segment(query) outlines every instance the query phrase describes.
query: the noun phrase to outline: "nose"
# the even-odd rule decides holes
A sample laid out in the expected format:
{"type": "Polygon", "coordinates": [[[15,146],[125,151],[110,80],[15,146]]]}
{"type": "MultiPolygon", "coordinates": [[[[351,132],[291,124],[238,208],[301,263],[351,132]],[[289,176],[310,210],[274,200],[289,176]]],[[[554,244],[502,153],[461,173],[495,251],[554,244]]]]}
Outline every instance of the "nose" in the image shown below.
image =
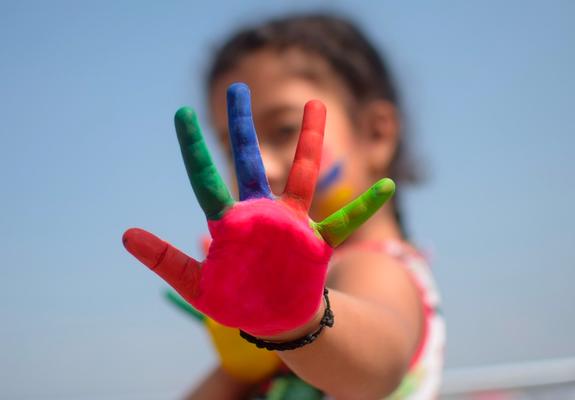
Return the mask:
{"type": "Polygon", "coordinates": [[[265,169],[267,178],[271,189],[274,194],[278,195],[282,193],[284,189],[286,178],[287,180],[287,171],[283,161],[272,149],[262,147],[260,150],[262,159],[265,169]]]}

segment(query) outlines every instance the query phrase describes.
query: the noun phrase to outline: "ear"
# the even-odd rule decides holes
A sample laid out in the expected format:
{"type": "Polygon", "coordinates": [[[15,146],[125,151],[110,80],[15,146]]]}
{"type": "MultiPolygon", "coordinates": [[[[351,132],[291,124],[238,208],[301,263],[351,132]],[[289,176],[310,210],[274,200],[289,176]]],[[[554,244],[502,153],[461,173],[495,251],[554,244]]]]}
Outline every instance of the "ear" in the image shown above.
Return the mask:
{"type": "Polygon", "coordinates": [[[372,173],[381,175],[387,173],[391,161],[396,151],[399,137],[400,127],[400,122],[398,112],[396,106],[390,102],[385,100],[373,100],[365,106],[360,114],[360,123],[363,149],[361,153],[365,155],[368,168],[372,173]]]}

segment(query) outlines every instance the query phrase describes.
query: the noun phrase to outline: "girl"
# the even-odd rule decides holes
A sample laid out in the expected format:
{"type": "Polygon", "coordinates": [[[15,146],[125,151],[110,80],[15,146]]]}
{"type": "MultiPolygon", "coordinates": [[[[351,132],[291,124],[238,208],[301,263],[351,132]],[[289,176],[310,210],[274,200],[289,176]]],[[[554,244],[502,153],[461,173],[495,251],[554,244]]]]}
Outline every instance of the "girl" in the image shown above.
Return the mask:
{"type": "MultiPolygon", "coordinates": [[[[235,82],[245,82],[251,90],[253,120],[257,129],[260,152],[271,191],[277,194],[290,187],[290,169],[298,143],[299,133],[310,129],[311,114],[321,114],[316,103],[307,106],[302,129],[302,111],[309,100],[316,99],[325,105],[327,112],[321,165],[318,182],[309,213],[313,221],[321,220],[367,190],[374,182],[384,176],[392,177],[400,187],[416,178],[406,154],[398,97],[387,69],[379,55],[358,29],[345,20],[324,15],[311,15],[283,18],[245,29],[232,36],[217,52],[209,72],[208,93],[212,121],[222,145],[228,152],[232,174],[238,170],[237,143],[230,143],[225,105],[226,88],[235,82]],[[235,169],[231,154],[236,152],[235,169]]],[[[396,196],[353,233],[334,253],[329,265],[326,284],[330,293],[312,315],[286,331],[258,331],[256,326],[245,337],[259,343],[276,345],[299,343],[296,349],[276,352],[284,365],[254,386],[231,375],[219,366],[189,395],[190,399],[294,398],[379,399],[389,396],[396,398],[428,399],[436,397],[439,385],[444,335],[442,319],[438,313],[438,298],[429,269],[424,260],[405,240],[396,196]],[[335,325],[324,327],[330,306],[335,318],[335,325]],[[318,333],[315,341],[304,345],[297,339],[318,333]]],[[[126,247],[142,260],[133,247],[134,239],[127,233],[125,237],[126,247]]],[[[235,102],[241,94],[228,92],[228,102],[235,102]]],[[[242,193],[242,176],[238,176],[240,183],[232,191],[242,193]]],[[[212,234],[218,229],[210,226],[212,234]]]]}

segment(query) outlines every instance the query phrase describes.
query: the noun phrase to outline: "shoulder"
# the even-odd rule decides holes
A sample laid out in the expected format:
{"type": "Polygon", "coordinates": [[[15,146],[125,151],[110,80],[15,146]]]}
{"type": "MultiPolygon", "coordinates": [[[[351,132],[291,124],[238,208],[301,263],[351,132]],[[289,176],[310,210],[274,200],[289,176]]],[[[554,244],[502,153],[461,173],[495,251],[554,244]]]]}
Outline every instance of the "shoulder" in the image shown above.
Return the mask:
{"type": "Polygon", "coordinates": [[[417,295],[418,286],[414,279],[413,273],[408,262],[401,254],[411,250],[406,247],[403,253],[396,251],[385,242],[376,242],[372,243],[364,243],[344,248],[335,253],[329,273],[329,285],[344,291],[350,291],[357,294],[363,294],[367,296],[386,297],[385,294],[397,294],[401,293],[417,295]]]}

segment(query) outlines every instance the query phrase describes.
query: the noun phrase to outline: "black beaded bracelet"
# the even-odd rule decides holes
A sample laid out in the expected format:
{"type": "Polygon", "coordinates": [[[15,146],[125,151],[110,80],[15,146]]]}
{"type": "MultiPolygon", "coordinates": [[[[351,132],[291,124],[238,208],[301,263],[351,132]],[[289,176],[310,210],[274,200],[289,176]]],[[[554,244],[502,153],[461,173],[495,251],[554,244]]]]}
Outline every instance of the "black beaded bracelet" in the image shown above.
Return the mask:
{"type": "Polygon", "coordinates": [[[302,347],[315,341],[325,327],[333,327],[334,323],[334,315],[330,307],[330,304],[328,296],[328,289],[324,288],[323,296],[325,300],[326,308],[317,330],[307,335],[289,342],[274,342],[260,339],[245,332],[240,329],[240,336],[249,342],[256,345],[259,348],[263,348],[269,350],[278,351],[293,350],[302,347]]]}

